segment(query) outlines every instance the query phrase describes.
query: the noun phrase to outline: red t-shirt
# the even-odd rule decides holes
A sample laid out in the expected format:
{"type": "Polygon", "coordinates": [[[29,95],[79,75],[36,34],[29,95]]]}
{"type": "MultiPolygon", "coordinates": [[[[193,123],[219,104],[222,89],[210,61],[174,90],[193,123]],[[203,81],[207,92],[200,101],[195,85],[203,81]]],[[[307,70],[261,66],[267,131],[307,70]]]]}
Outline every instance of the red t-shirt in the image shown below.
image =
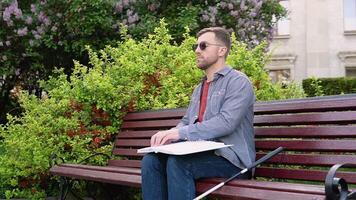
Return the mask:
{"type": "Polygon", "coordinates": [[[207,80],[205,80],[202,87],[203,87],[202,89],[202,93],[200,99],[200,105],[199,109],[198,122],[202,122],[203,120],[203,118],[206,108],[208,93],[210,82],[207,82],[207,80]]]}

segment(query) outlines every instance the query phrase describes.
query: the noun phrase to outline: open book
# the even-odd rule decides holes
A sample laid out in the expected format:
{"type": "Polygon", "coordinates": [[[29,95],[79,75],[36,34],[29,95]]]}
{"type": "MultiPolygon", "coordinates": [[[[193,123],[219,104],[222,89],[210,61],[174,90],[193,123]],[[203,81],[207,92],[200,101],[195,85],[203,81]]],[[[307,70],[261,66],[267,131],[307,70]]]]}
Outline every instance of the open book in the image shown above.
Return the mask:
{"type": "Polygon", "coordinates": [[[233,145],[224,145],[226,144],[220,142],[206,141],[184,141],[186,142],[181,142],[173,143],[165,145],[157,146],[153,147],[149,147],[138,149],[137,153],[150,153],[152,152],[157,153],[161,153],[175,155],[183,155],[195,153],[212,150],[231,146],[233,145]]]}

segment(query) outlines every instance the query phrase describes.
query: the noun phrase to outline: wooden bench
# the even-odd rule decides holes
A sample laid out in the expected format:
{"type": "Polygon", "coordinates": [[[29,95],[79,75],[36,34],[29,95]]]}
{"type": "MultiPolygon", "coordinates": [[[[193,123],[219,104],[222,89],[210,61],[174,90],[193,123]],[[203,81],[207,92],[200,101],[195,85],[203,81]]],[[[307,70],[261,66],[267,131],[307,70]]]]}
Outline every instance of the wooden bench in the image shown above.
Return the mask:
{"type": "MultiPolygon", "coordinates": [[[[223,199],[268,199],[272,200],[299,199],[303,200],[312,199],[325,199],[324,181],[329,168],[337,163],[347,163],[356,164],[356,95],[346,95],[342,96],[334,96],[277,101],[261,102],[256,103],[254,110],[255,116],[254,121],[256,142],[257,158],[261,157],[270,151],[281,146],[287,149],[263,165],[256,168],[253,180],[235,180],[210,195],[223,199]]],[[[95,166],[72,164],[63,164],[52,167],[49,171],[54,175],[77,179],[81,179],[107,183],[139,187],[141,182],[140,173],[140,160],[143,156],[136,153],[137,149],[149,145],[149,138],[159,130],[167,129],[176,125],[184,113],[186,109],[169,109],[165,110],[148,111],[128,113],[125,118],[121,129],[116,138],[112,155],[123,155],[123,160],[109,160],[106,166],[95,166]]],[[[197,192],[202,193],[224,179],[214,178],[197,181],[197,192]]],[[[337,177],[343,177],[348,183],[356,184],[356,170],[337,172],[337,177]]]]}

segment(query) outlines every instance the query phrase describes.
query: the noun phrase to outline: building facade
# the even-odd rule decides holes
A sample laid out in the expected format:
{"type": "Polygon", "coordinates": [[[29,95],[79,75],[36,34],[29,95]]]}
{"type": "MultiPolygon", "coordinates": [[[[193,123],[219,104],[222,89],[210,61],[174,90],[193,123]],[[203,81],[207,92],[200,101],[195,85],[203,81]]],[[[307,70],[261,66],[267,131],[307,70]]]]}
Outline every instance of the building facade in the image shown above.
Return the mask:
{"type": "Polygon", "coordinates": [[[288,11],[288,16],[278,22],[273,41],[270,47],[272,55],[271,61],[266,67],[269,71],[273,81],[284,81],[293,80],[300,82],[304,79],[310,77],[333,77],[356,76],[356,0],[281,0],[280,2],[288,11]]]}

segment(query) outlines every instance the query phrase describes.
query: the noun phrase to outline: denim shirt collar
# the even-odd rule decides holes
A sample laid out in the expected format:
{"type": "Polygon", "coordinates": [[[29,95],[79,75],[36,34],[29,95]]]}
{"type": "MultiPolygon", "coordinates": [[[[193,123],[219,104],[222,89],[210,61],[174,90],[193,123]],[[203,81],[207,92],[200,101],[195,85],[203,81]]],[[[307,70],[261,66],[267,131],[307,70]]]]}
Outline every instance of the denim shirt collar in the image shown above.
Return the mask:
{"type": "MultiPolygon", "coordinates": [[[[224,68],[214,74],[214,78],[213,81],[217,80],[219,76],[225,76],[233,69],[229,66],[225,66],[224,68]]],[[[205,81],[207,78],[205,75],[202,79],[202,81],[205,81]]]]}

